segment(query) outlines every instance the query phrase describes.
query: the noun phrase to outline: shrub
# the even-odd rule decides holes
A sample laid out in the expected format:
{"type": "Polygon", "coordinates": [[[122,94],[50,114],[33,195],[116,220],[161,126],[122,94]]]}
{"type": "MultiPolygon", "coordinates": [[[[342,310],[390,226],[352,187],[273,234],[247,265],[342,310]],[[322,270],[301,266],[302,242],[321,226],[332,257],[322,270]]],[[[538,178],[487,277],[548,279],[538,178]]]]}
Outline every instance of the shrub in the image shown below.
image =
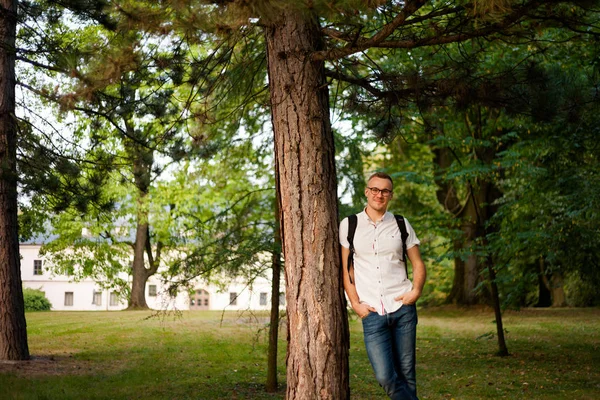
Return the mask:
{"type": "Polygon", "coordinates": [[[28,288],[24,288],[23,291],[25,311],[47,311],[51,310],[52,305],[45,295],[41,290],[28,288]]]}

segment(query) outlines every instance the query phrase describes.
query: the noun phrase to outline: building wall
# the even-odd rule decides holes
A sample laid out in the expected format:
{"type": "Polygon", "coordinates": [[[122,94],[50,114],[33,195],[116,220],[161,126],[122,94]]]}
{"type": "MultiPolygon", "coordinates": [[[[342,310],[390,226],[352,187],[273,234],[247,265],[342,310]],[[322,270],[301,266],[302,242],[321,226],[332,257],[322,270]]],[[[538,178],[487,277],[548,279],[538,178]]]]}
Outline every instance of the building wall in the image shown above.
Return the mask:
{"type": "Polygon", "coordinates": [[[127,307],[127,302],[122,300],[117,305],[111,305],[110,298],[110,291],[101,289],[93,280],[88,279],[78,282],[72,282],[68,276],[62,275],[56,275],[47,270],[44,264],[44,259],[39,254],[41,245],[37,244],[20,244],[21,264],[21,275],[23,287],[42,290],[52,305],[52,310],[72,310],[83,311],[106,310],[121,310],[127,307]],[[42,261],[41,275],[34,274],[35,266],[35,260],[42,261]],[[65,293],[72,293],[72,305],[66,305],[65,293]],[[94,294],[100,293],[99,297],[94,294]]]}
{"type": "MultiPolygon", "coordinates": [[[[121,310],[127,308],[127,300],[121,300],[116,304],[111,304],[111,292],[107,290],[102,290],[94,281],[89,278],[79,282],[72,282],[68,276],[51,274],[44,266],[44,258],[39,256],[40,244],[20,244],[21,260],[21,276],[24,287],[42,290],[52,305],[52,310],[92,311],[99,310],[121,310]],[[35,274],[35,260],[41,260],[41,275],[35,274]],[[66,304],[66,293],[72,293],[72,305],[66,304]]],[[[225,291],[199,281],[195,287],[198,290],[204,290],[208,292],[209,310],[269,310],[271,299],[271,281],[265,278],[257,278],[250,289],[241,282],[233,282],[225,291]],[[230,300],[235,299],[234,303],[230,300]]],[[[180,292],[174,299],[168,294],[157,277],[149,277],[146,287],[146,300],[150,308],[158,310],[167,309],[190,310],[190,295],[186,292],[180,292]]],[[[281,301],[281,307],[286,306],[281,301]]]]}

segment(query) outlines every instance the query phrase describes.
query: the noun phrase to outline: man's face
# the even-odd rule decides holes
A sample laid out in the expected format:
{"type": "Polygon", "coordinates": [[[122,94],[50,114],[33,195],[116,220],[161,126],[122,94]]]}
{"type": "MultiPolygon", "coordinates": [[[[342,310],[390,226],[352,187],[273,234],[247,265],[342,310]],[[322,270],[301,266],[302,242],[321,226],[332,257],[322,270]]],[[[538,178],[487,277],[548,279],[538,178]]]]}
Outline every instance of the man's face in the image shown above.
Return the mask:
{"type": "Polygon", "coordinates": [[[379,212],[386,212],[388,204],[392,196],[391,192],[392,190],[392,183],[388,179],[376,177],[372,177],[367,184],[367,188],[365,190],[365,194],[367,198],[367,205],[372,209],[379,212]],[[385,195],[383,194],[388,191],[389,195],[385,195]],[[379,191],[379,193],[375,194],[374,191],[379,191]]]}

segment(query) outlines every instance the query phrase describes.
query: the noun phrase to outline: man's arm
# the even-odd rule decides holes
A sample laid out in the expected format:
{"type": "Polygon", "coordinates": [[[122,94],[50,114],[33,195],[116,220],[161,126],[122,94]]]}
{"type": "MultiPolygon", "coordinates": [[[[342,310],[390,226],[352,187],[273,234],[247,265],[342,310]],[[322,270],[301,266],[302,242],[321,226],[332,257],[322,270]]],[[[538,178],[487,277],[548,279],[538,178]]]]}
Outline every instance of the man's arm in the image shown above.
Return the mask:
{"type": "Polygon", "coordinates": [[[354,283],[354,270],[352,267],[350,274],[348,270],[348,257],[350,253],[349,249],[341,245],[342,266],[343,274],[343,282],[345,291],[353,309],[361,319],[366,317],[371,312],[377,312],[374,308],[367,305],[368,304],[361,303],[354,283]],[[352,282],[349,280],[352,274],[352,282]]]}
{"type": "Polygon", "coordinates": [[[411,262],[413,269],[413,289],[409,292],[408,292],[394,299],[398,301],[402,301],[405,304],[410,305],[415,303],[421,295],[426,279],[426,268],[420,254],[419,246],[416,245],[407,250],[407,254],[411,262]]]}

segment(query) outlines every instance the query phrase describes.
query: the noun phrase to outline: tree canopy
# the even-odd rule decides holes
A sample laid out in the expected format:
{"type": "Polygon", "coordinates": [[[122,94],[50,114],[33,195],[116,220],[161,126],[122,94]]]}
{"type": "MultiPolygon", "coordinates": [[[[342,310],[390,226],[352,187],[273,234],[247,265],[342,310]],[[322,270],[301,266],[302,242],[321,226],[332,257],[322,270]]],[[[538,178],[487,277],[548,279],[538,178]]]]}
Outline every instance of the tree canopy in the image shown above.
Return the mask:
{"type": "MultiPolygon", "coordinates": [[[[597,110],[599,10],[597,1],[476,0],[472,1],[231,1],[95,2],[22,2],[17,60],[28,66],[18,86],[55,107],[56,118],[76,118],[71,133],[43,130],[33,111],[19,123],[21,185],[32,198],[26,220],[34,222],[42,206],[53,209],[68,232],[80,232],[80,226],[92,226],[112,244],[114,223],[126,220],[135,228],[134,260],[142,286],[162,248],[185,248],[185,255],[169,263],[168,275],[182,285],[219,263],[240,274],[240,265],[254,266],[257,252],[272,249],[272,189],[277,187],[279,220],[286,267],[288,319],[288,398],[348,398],[347,348],[334,344],[347,342],[347,319],[340,277],[337,225],[340,216],[361,208],[364,175],[376,169],[385,169],[401,182],[394,206],[415,215],[416,226],[424,230],[424,257],[440,263],[431,267],[435,281],[429,301],[447,300],[460,304],[495,303],[499,338],[503,333],[500,306],[531,305],[532,292],[571,282],[585,282],[577,300],[588,305],[597,286],[598,218],[597,110]],[[446,272],[451,262],[455,273],[446,272]]],[[[65,246],[86,241],[81,237],[64,240],[65,246]]]]}

